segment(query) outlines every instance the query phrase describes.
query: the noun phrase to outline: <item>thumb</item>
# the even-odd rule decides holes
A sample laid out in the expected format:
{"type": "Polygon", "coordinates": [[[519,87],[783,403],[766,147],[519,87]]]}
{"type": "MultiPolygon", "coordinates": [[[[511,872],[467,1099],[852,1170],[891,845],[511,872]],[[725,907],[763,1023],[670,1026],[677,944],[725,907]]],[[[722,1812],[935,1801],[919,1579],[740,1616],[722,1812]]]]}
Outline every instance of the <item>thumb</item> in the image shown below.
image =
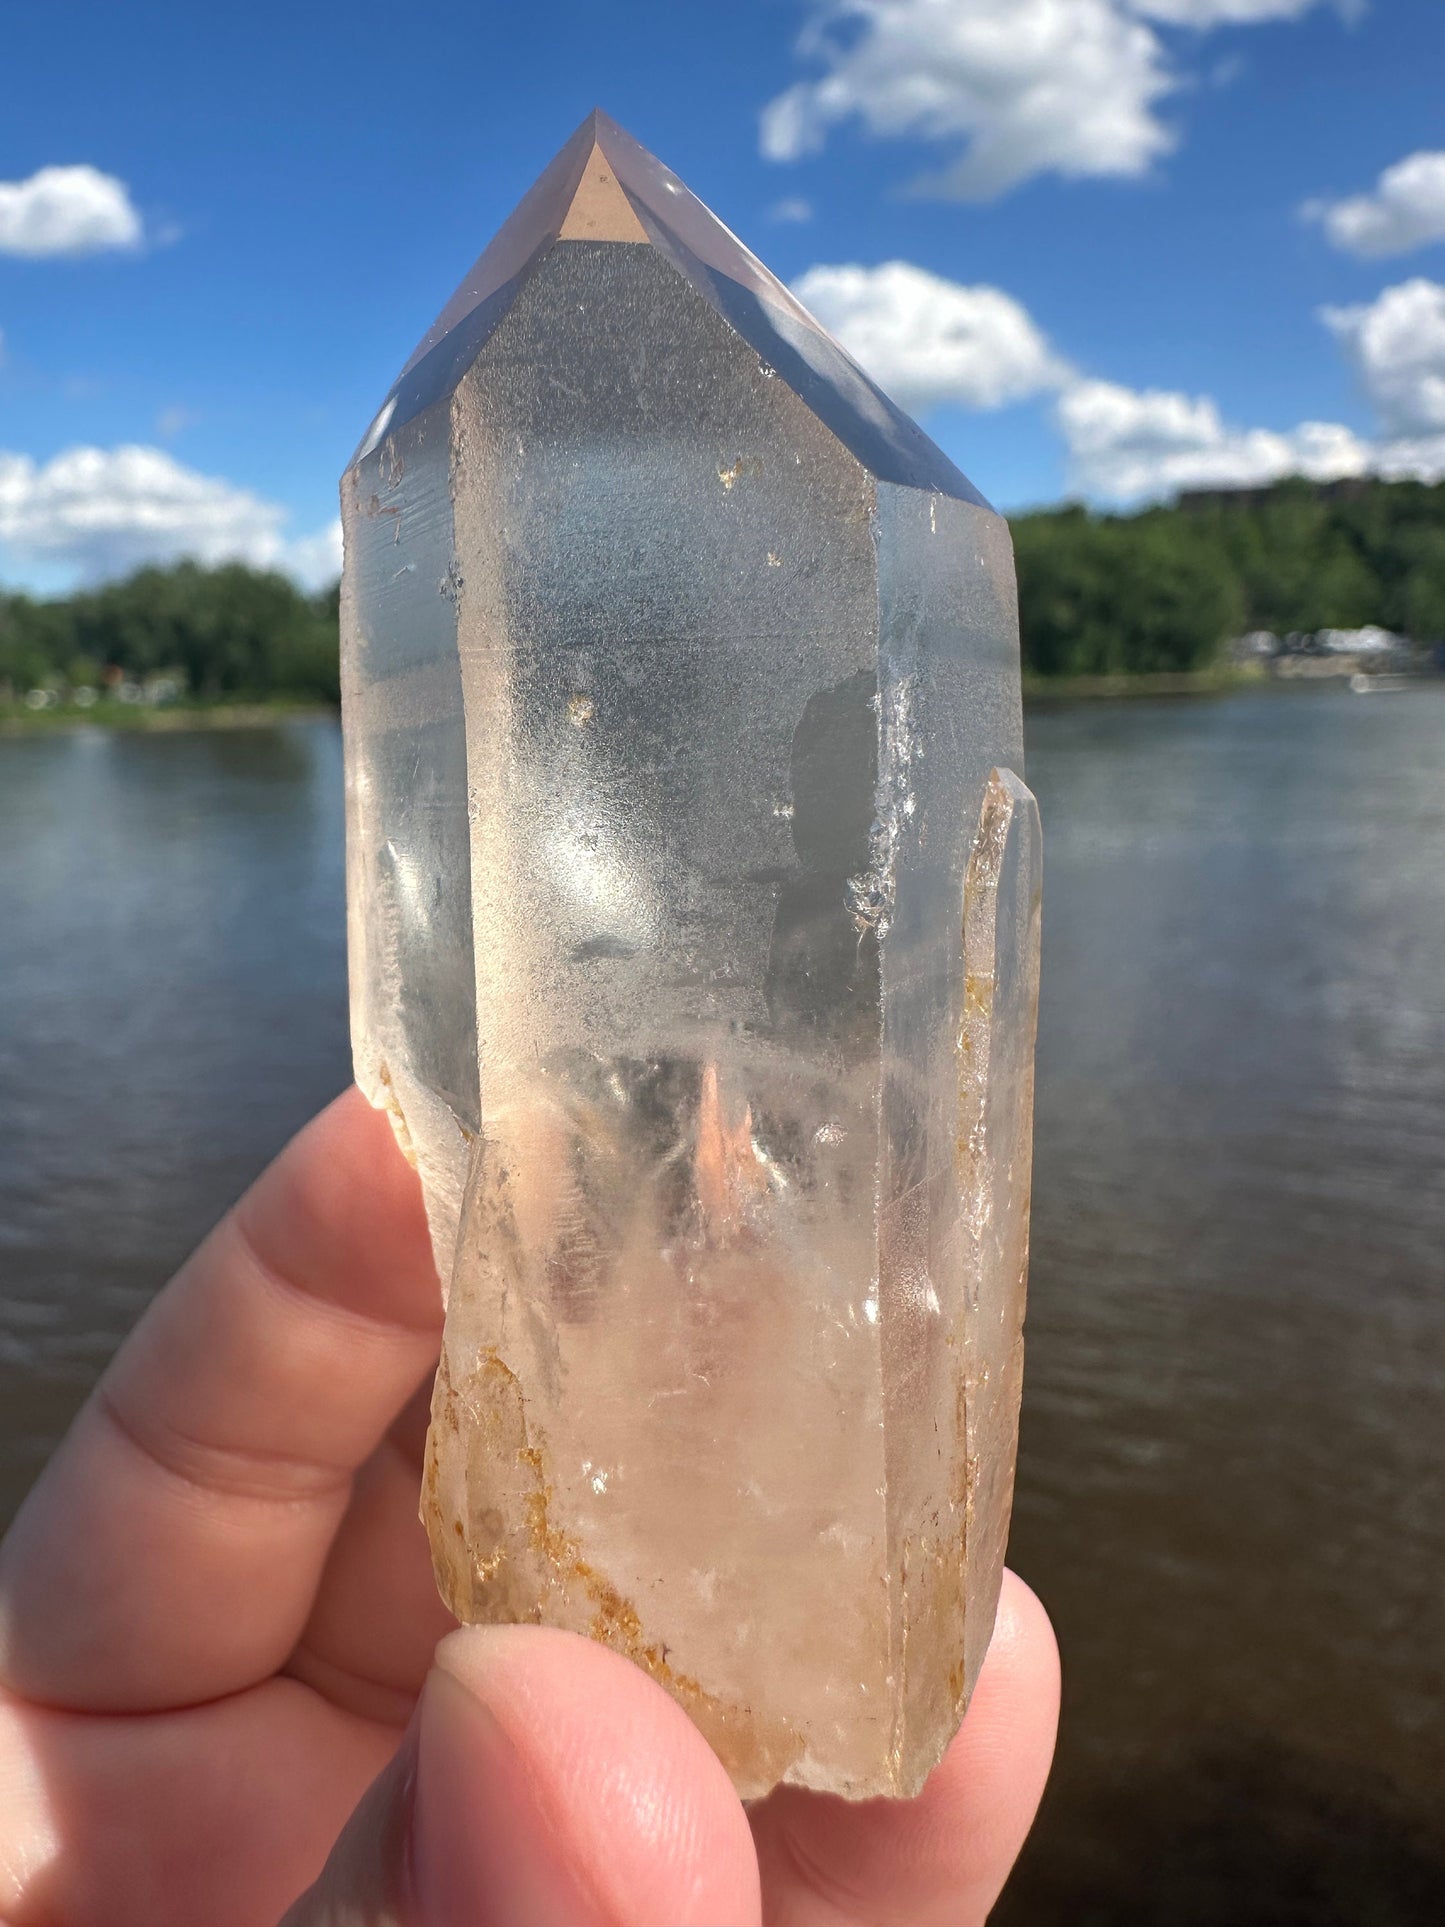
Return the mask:
{"type": "Polygon", "coordinates": [[[570,1634],[529,1627],[466,1628],[441,1642],[405,1742],[353,1815],[316,1885],[292,1907],[281,1927],[760,1927],[759,1876],[747,1821],[723,1769],[684,1713],[642,1672],[613,1652],[570,1634]]]}

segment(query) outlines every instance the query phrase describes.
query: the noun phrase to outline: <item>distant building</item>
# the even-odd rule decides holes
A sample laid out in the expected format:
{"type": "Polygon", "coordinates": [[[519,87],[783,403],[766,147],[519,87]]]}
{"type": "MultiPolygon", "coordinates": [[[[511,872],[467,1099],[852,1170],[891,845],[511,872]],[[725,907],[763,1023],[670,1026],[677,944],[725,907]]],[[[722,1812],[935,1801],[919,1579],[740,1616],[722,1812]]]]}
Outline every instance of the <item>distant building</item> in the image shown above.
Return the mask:
{"type": "Polygon", "coordinates": [[[1380,656],[1395,654],[1407,656],[1411,653],[1411,646],[1407,639],[1376,625],[1367,625],[1356,629],[1324,629],[1314,636],[1317,652],[1327,655],[1380,656]]]}
{"type": "MultiPolygon", "coordinates": [[[[1423,666],[1413,642],[1376,624],[1353,629],[1323,629],[1317,632],[1291,632],[1278,642],[1269,662],[1273,673],[1285,679],[1372,676],[1387,672],[1417,671],[1423,666]]],[[[1242,646],[1249,638],[1240,638],[1230,649],[1242,646]]]]}

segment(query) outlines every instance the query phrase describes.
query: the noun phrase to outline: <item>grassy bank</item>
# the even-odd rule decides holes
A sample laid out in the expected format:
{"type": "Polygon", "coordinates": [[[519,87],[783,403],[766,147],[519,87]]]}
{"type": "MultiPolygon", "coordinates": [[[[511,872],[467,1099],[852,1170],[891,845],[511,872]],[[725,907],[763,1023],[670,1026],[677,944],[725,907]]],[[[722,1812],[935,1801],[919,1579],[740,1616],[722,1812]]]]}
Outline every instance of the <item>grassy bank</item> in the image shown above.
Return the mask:
{"type": "Polygon", "coordinates": [[[156,707],[108,702],[87,707],[63,705],[37,710],[14,704],[0,705],[0,737],[14,737],[85,728],[141,733],[163,733],[193,730],[229,730],[262,727],[293,720],[335,719],[338,713],[333,706],[297,700],[277,699],[261,703],[233,702],[182,702],[156,707]]]}
{"type": "Polygon", "coordinates": [[[1030,707],[1056,702],[1108,698],[1205,696],[1228,693],[1245,688],[1257,688],[1272,680],[1260,666],[1217,663],[1197,670],[1093,675],[1088,674],[1045,676],[1025,671],[1023,678],[1023,702],[1030,707]]]}
{"type": "MultiPolygon", "coordinates": [[[[231,730],[270,726],[293,720],[337,720],[339,711],[333,705],[277,698],[268,702],[206,701],[182,702],[154,707],[109,702],[86,707],[67,705],[33,711],[21,705],[0,704],[0,739],[84,728],[157,733],[197,730],[231,730]]],[[[1031,708],[1078,701],[1130,698],[1174,698],[1216,696],[1268,685],[1281,688],[1318,687],[1321,679],[1271,677],[1262,666],[1219,663],[1193,671],[1043,676],[1025,671],[1022,682],[1024,704],[1031,708]]]]}

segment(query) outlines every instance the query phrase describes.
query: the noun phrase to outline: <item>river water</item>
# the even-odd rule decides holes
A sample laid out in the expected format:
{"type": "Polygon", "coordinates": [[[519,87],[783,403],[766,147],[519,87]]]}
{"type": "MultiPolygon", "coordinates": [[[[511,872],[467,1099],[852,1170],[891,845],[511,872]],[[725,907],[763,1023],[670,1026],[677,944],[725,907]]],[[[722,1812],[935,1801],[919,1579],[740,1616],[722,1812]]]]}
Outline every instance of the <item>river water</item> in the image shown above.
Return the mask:
{"type": "MultiPolygon", "coordinates": [[[[1445,1919],[1445,775],[1445,687],[1360,699],[1335,691],[1261,692],[1208,701],[1077,704],[1031,714],[1028,771],[1045,816],[1046,887],[1029,1361],[1013,1562],[1047,1598],[1065,1648],[1066,1704],[1060,1758],[1038,1830],[997,1917],[1007,1927],[1169,1922],[1171,1927],[1392,1927],[1445,1919]]],[[[141,737],[91,731],[0,740],[0,1518],[11,1510],[86,1387],[151,1291],[267,1156],[346,1077],[339,740],[330,724],[141,737]]]]}

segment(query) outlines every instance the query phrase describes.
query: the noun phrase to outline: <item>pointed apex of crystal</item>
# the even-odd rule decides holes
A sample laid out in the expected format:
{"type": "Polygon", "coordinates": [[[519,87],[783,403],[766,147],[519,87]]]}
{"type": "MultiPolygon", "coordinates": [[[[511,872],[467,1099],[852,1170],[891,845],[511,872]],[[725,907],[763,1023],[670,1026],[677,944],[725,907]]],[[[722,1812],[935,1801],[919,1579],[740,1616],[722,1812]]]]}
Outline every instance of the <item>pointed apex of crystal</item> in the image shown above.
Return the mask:
{"type": "MultiPolygon", "coordinates": [[[[634,243],[647,243],[649,239],[609,160],[599,137],[595,139],[557,233],[557,240],[634,243]]],[[[595,123],[605,118],[596,113],[592,118],[595,123]]]]}
{"type": "Polygon", "coordinates": [[[988,506],[983,497],[942,451],[868,376],[784,285],[668,167],[600,109],[592,110],[513,210],[418,346],[379,412],[354,461],[374,452],[384,436],[449,395],[484,350],[521,291],[556,245],[649,243],[755,354],[770,376],[778,377],[875,480],[988,506]]]}

